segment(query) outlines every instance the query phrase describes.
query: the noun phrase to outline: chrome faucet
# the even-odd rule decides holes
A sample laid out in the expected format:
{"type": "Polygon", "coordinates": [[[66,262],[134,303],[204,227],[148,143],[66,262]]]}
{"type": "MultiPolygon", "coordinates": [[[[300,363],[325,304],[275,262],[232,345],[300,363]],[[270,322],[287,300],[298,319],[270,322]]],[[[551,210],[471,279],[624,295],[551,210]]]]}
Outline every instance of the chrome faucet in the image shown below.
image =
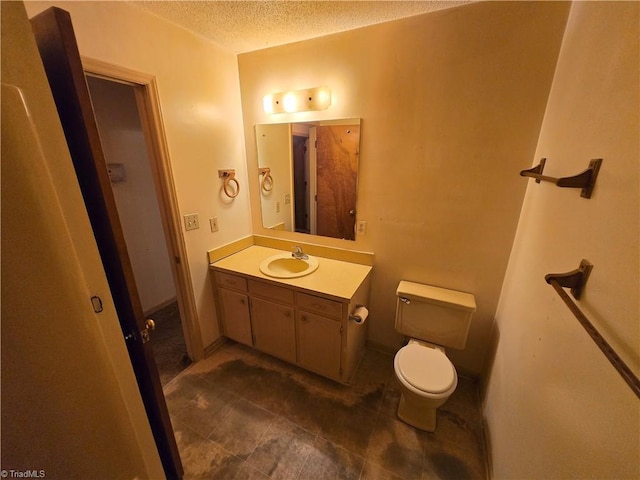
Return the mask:
{"type": "Polygon", "coordinates": [[[301,246],[298,245],[294,247],[292,255],[293,258],[302,260],[306,260],[310,257],[309,256],[303,252],[303,250],[301,246]]]}

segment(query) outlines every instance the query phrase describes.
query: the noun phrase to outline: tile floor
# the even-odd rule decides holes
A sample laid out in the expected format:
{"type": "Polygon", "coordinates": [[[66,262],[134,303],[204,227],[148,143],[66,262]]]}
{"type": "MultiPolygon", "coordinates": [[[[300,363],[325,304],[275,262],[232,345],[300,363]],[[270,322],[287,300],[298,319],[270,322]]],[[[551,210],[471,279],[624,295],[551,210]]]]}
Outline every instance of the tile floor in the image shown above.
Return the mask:
{"type": "Polygon", "coordinates": [[[476,384],[462,377],[455,393],[439,411],[437,431],[433,434],[419,431],[398,420],[396,414],[400,393],[393,369],[391,356],[367,350],[351,386],[343,386],[236,343],[229,342],[205,360],[192,365],[167,385],[164,389],[185,470],[185,479],[351,479],[356,480],[393,479],[487,479],[481,415],[476,384]]]}

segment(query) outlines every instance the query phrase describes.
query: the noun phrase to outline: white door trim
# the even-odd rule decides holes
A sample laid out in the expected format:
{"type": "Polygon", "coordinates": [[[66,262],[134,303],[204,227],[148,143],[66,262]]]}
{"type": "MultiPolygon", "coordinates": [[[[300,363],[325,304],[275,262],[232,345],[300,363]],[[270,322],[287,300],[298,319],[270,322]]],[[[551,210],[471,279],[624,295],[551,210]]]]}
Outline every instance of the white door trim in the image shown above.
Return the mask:
{"type": "Polygon", "coordinates": [[[188,355],[194,362],[204,358],[204,352],[193,287],[187,259],[186,248],[182,231],[178,206],[166,137],[162,120],[160,104],[156,80],[154,76],[87,57],[82,57],[82,62],[85,73],[101,78],[134,86],[137,105],[144,134],[147,142],[150,165],[156,188],[157,197],[168,249],[170,253],[172,271],[176,285],[176,294],[181,314],[183,331],[188,355]]]}

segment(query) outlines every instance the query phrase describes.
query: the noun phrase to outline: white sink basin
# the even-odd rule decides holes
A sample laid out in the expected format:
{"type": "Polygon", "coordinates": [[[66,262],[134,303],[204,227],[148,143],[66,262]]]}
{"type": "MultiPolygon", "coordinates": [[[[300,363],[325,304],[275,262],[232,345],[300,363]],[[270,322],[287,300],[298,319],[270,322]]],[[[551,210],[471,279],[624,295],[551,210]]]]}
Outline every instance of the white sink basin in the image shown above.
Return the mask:
{"type": "Polygon", "coordinates": [[[299,259],[292,257],[292,253],[282,253],[269,257],[260,263],[259,269],[262,273],[268,276],[276,278],[295,278],[304,276],[312,273],[318,268],[319,264],[317,259],[313,257],[306,259],[299,259]]]}

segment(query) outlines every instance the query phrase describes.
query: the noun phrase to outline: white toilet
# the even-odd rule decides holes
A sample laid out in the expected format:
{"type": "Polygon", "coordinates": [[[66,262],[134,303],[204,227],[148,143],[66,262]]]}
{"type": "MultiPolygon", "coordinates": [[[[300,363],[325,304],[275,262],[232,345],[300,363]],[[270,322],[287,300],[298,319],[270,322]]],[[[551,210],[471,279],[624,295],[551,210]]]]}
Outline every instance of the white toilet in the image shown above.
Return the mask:
{"type": "Polygon", "coordinates": [[[419,429],[431,432],[436,430],[436,408],[444,404],[457,387],[457,374],[454,366],[445,354],[444,346],[462,350],[465,346],[472,316],[476,309],[475,297],[471,294],[402,280],[397,287],[397,303],[395,325],[397,331],[410,338],[409,343],[398,351],[394,359],[394,367],[402,392],[397,414],[399,419],[419,429]]]}

